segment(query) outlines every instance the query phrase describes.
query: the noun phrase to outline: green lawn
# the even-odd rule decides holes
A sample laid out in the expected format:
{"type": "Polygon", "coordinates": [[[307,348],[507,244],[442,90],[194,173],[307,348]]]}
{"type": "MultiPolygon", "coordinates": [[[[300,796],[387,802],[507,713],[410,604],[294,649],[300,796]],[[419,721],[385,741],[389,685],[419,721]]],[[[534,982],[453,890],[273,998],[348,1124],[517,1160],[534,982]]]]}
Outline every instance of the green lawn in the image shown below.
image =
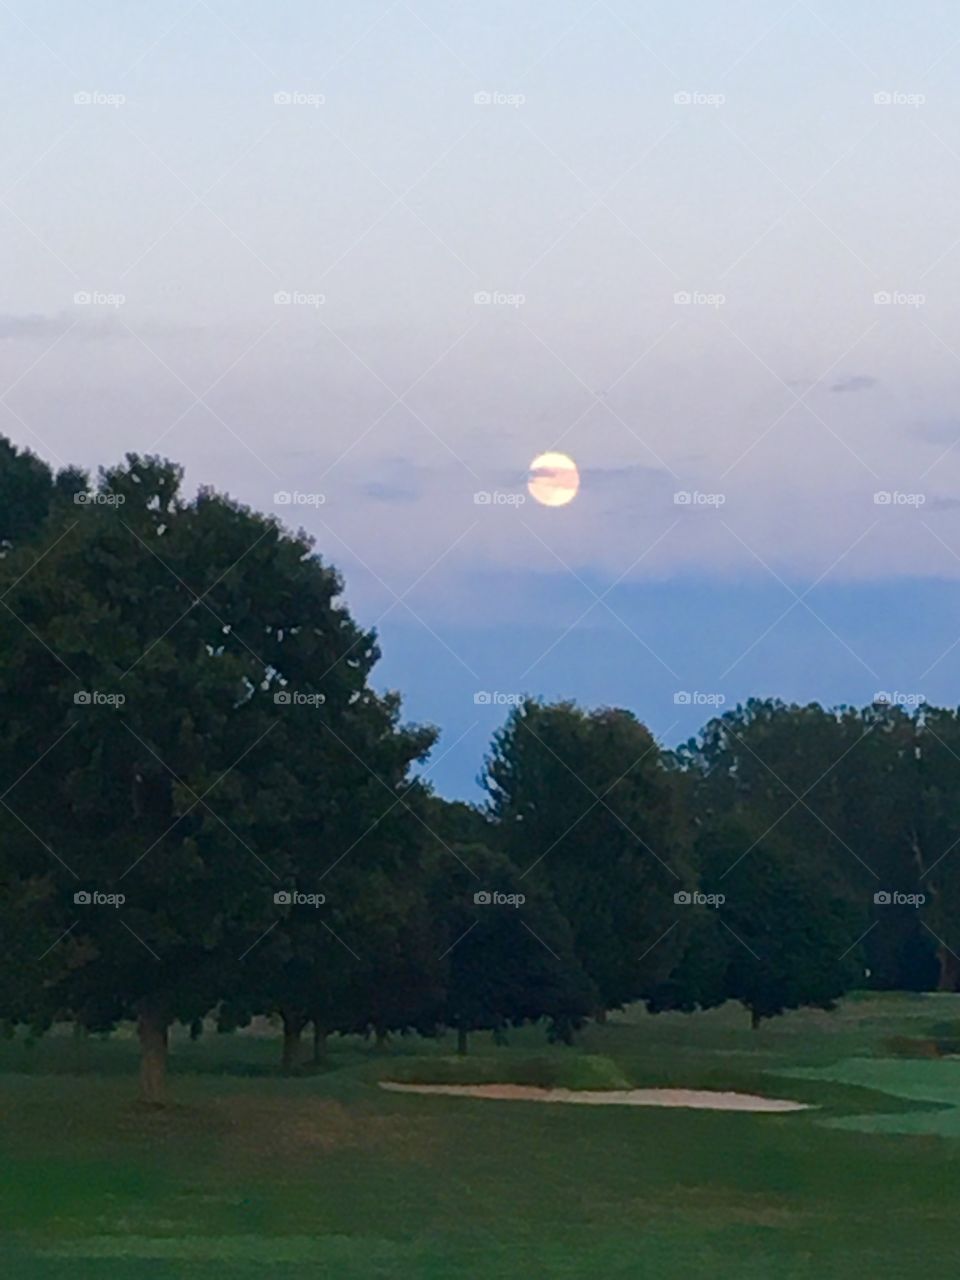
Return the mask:
{"type": "Polygon", "coordinates": [[[599,1087],[667,1085],[739,1089],[817,1104],[807,1112],[757,1115],[634,1108],[585,1108],[386,1093],[378,1079],[460,1079],[462,1066],[449,1061],[452,1043],[402,1039],[382,1054],[360,1041],[333,1041],[327,1069],[289,1081],[276,1076],[277,1040],[249,1035],[176,1040],[172,1061],[171,1108],[146,1112],[135,1103],[135,1047],[129,1035],[79,1040],[66,1032],[31,1046],[19,1040],[0,1045],[0,1269],[15,1280],[334,1275],[340,1278],[557,1277],[623,1278],[707,1276],[740,1280],[952,1274],[960,1246],[955,1190],[960,1174],[960,1060],[892,1057],[890,1047],[960,1022],[960,996],[850,998],[835,1014],[803,1011],[752,1031],[741,1008],[655,1018],[633,1009],[585,1032],[577,1049],[548,1046],[541,1029],[527,1029],[499,1048],[475,1036],[473,1077],[599,1087]]]}

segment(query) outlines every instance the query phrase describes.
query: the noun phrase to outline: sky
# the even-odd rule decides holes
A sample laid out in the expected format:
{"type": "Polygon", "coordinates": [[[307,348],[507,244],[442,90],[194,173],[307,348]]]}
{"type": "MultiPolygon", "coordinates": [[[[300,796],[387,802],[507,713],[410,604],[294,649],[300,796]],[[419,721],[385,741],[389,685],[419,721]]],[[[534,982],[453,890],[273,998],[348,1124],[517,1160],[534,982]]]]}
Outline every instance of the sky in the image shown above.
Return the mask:
{"type": "Polygon", "coordinates": [[[349,4],[184,0],[153,7],[122,0],[5,0],[0,9],[0,431],[50,461],[96,468],[132,451],[165,454],[185,465],[189,490],[208,483],[315,535],[318,551],[343,571],[350,608],[382,637],[377,684],[402,690],[408,717],[443,729],[429,772],[441,793],[471,798],[492,732],[522,694],[632,708],[668,746],[690,737],[713,713],[752,695],[863,704],[880,692],[955,705],[960,636],[960,130],[960,10],[948,2],[731,0],[674,4],[577,0],[352,0],[349,4]],[[525,488],[531,459],[554,448],[574,458],[582,483],[569,506],[545,508],[525,488]]]}

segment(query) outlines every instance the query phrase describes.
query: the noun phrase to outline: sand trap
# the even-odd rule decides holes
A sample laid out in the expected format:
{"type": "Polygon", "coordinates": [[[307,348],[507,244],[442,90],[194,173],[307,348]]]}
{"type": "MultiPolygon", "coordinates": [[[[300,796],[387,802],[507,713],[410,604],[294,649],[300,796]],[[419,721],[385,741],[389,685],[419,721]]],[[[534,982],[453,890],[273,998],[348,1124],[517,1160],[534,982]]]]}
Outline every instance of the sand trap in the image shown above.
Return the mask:
{"type": "Polygon", "coordinates": [[[507,1084],[465,1085],[445,1085],[411,1084],[383,1081],[379,1087],[396,1092],[461,1096],[497,1100],[519,1100],[536,1102],[605,1105],[649,1106],[752,1112],[790,1112],[808,1109],[808,1104],[785,1100],[732,1092],[664,1088],[598,1091],[576,1090],[507,1084]]]}

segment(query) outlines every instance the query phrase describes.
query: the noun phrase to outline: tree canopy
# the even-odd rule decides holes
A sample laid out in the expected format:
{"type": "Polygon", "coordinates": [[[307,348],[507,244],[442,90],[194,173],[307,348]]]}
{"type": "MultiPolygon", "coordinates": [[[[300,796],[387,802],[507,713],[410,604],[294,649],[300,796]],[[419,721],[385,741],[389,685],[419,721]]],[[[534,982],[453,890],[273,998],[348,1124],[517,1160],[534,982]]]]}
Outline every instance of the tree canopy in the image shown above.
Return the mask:
{"type": "Polygon", "coordinates": [[[875,702],[861,709],[752,700],[712,719],[695,739],[669,752],[631,710],[524,699],[494,736],[483,772],[483,804],[438,797],[421,770],[438,736],[435,727],[406,723],[400,694],[373,687],[380,641],[349,613],[340,576],[305,535],[208,488],[188,497],[179,466],[135,454],[91,480],[75,467],[58,470],[0,439],[0,917],[6,961],[0,974],[0,1020],[42,1032],[58,1019],[105,1031],[128,1019],[139,1025],[144,1097],[162,1098],[168,1029],[175,1022],[232,1029],[262,1015],[283,1022],[283,1067],[298,1069],[302,1031],[312,1023],[318,1057],[329,1034],[456,1033],[462,1050],[469,1035],[543,1020],[551,1036],[568,1041],[586,1018],[640,1000],[657,1012],[741,1001],[756,1023],[803,1004],[827,1008],[853,984],[955,989],[960,981],[954,925],[960,902],[960,716],[956,710],[875,702]]]}

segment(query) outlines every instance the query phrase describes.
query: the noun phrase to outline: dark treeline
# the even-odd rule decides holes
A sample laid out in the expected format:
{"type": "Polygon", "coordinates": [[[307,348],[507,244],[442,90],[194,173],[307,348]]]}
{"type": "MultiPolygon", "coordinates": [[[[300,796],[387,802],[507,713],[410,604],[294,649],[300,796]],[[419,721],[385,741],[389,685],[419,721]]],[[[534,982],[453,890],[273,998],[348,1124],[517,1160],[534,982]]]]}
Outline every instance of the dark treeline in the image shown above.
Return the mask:
{"type": "Polygon", "coordinates": [[[58,473],[0,438],[0,1018],[40,1033],[61,1019],[101,1032],[128,1018],[138,1023],[144,1098],[162,1098],[169,1027],[213,1018],[224,1032],[269,1015],[283,1022],[283,1066],[297,1069],[308,1028],[319,1059],[331,1034],[454,1033],[463,1052],[470,1033],[544,1019],[550,1037],[568,1041],[584,1020],[641,999],[654,1011],[741,1001],[755,1022],[806,1003],[826,1008],[850,986],[956,989],[960,973],[953,920],[960,897],[960,724],[955,710],[875,704],[861,710],[752,701],[709,722],[698,738],[675,752],[663,750],[631,711],[523,701],[494,737],[481,774],[487,802],[478,807],[439,798],[417,770],[435,743],[436,729],[405,723],[398,694],[377,694],[369,681],[379,655],[377,635],[358,626],[342,602],[342,581],[304,536],[207,489],[188,500],[174,464],[132,456],[94,482],[73,468],[58,473]]]}

